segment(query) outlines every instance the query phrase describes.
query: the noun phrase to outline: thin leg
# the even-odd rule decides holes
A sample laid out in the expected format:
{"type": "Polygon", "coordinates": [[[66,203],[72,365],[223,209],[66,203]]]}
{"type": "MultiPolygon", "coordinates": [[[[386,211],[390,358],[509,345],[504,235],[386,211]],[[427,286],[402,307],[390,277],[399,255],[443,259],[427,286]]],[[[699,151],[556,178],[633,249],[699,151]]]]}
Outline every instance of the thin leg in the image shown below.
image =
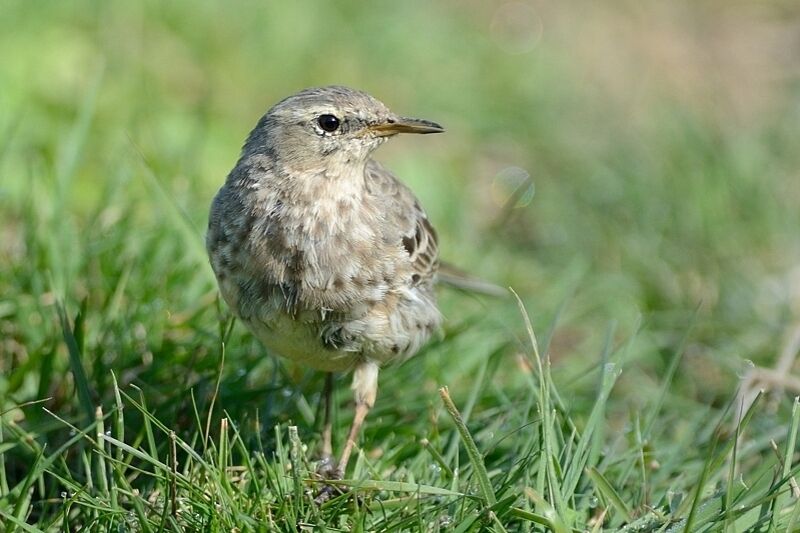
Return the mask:
{"type": "Polygon", "coordinates": [[[323,392],[324,410],[324,414],[322,434],[322,456],[323,462],[330,463],[333,457],[332,444],[332,418],[331,414],[333,389],[334,385],[333,374],[329,372],[326,374],[323,392]]]}
{"type": "MultiPolygon", "coordinates": [[[[356,405],[354,418],[340,459],[333,473],[334,479],[342,479],[346,471],[346,467],[367,414],[374,404],[377,393],[378,365],[373,362],[365,361],[357,366],[354,372],[352,388],[355,394],[356,405]]],[[[320,506],[336,494],[341,494],[341,489],[331,485],[325,485],[314,500],[320,506]]],[[[326,435],[323,429],[323,447],[329,446],[330,435],[326,435]]],[[[331,391],[332,389],[332,377],[328,377],[331,381],[331,391]]]]}
{"type": "Polygon", "coordinates": [[[337,477],[342,478],[345,474],[347,465],[365,419],[369,411],[374,404],[377,395],[378,369],[377,364],[371,361],[365,361],[355,368],[352,387],[355,394],[356,405],[354,419],[352,424],[336,470],[337,477]]]}
{"type": "Polygon", "coordinates": [[[343,478],[346,471],[346,468],[354,446],[362,425],[370,408],[366,403],[356,404],[354,419],[349,432],[348,437],[336,469],[336,474],[337,478],[343,478]]]}

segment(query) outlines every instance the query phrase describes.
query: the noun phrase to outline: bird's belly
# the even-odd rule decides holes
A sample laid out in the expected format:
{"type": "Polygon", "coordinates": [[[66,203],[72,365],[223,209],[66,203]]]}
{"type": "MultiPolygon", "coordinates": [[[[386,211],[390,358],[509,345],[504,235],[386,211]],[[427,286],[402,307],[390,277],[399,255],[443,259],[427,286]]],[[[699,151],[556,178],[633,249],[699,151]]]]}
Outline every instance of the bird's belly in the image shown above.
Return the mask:
{"type": "Polygon", "coordinates": [[[320,371],[333,372],[349,371],[359,359],[359,353],[349,351],[332,349],[323,345],[320,334],[321,328],[319,322],[310,322],[295,318],[284,312],[277,312],[266,320],[243,320],[248,329],[265,345],[272,355],[277,355],[320,371]]]}
{"type": "Polygon", "coordinates": [[[348,311],[324,312],[314,306],[289,311],[287,297],[292,295],[288,288],[225,276],[219,278],[220,292],[230,307],[248,328],[267,348],[272,355],[277,355],[321,371],[337,372],[351,370],[361,361],[368,359],[381,364],[401,361],[413,356],[438,328],[441,321],[431,289],[406,288],[392,291],[379,300],[368,303],[350,303],[348,311]]]}

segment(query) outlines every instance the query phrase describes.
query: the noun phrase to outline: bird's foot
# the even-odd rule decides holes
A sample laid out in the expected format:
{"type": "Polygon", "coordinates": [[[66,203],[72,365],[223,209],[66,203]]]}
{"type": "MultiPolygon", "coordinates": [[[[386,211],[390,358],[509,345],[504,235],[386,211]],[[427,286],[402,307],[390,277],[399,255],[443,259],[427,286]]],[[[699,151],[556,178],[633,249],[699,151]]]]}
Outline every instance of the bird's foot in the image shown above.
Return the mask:
{"type": "MultiPolygon", "coordinates": [[[[331,457],[324,457],[317,467],[317,473],[323,480],[341,480],[343,477],[343,472],[337,466],[335,460],[331,457]]],[[[320,505],[333,498],[345,493],[340,487],[326,482],[322,487],[315,498],[315,504],[320,505]]]]}
{"type": "Polygon", "coordinates": [[[322,505],[329,500],[345,493],[340,487],[333,485],[329,484],[325,484],[320,490],[314,500],[317,505],[322,505]]]}
{"type": "Polygon", "coordinates": [[[336,479],[337,466],[334,458],[330,455],[323,455],[323,456],[318,463],[316,469],[316,474],[324,479],[336,479]]]}

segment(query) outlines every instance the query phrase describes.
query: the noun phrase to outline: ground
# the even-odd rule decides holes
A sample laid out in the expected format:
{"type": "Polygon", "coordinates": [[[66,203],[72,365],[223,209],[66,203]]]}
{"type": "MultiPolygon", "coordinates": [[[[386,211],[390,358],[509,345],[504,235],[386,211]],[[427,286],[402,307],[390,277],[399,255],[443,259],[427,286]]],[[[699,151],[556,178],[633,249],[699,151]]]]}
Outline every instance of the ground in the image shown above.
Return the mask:
{"type": "MultiPolygon", "coordinates": [[[[794,377],[800,327],[800,109],[799,8],[791,2],[550,5],[539,2],[256,3],[76,1],[48,4],[7,0],[0,18],[0,471],[0,531],[310,530],[685,531],[792,531],[800,521],[796,484],[799,380],[794,377]],[[304,86],[342,83],[369,91],[399,113],[435,120],[447,128],[445,135],[397,139],[375,154],[417,192],[438,230],[444,259],[516,292],[503,299],[442,289],[445,333],[416,358],[382,372],[379,395],[339,498],[315,506],[322,376],[270,357],[220,303],[202,243],[209,202],[236,159],[243,138],[270,104],[304,86]]],[[[340,448],[353,409],[346,376],[337,380],[335,445],[340,448]]]]}

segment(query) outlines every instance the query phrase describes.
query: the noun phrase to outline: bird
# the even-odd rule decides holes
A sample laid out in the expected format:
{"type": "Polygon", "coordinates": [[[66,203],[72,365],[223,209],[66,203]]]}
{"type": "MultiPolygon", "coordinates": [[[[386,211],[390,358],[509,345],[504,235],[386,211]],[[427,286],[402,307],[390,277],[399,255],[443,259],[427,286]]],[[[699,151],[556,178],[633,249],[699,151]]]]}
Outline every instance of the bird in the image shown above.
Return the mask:
{"type": "Polygon", "coordinates": [[[322,454],[328,479],[342,479],[365,418],[377,399],[379,369],[386,364],[402,362],[415,355],[440,328],[442,320],[434,290],[440,263],[437,234],[418,198],[390,171],[371,157],[376,149],[397,134],[433,134],[445,131],[437,122],[400,116],[366,92],[342,86],[307,88],[278,102],[262,116],[243,144],[240,157],[211,203],[206,246],[221,296],[235,315],[270,352],[325,373],[322,454]],[[338,460],[333,464],[331,410],[334,372],[351,372],[355,406],[353,420],[338,460]]]}

